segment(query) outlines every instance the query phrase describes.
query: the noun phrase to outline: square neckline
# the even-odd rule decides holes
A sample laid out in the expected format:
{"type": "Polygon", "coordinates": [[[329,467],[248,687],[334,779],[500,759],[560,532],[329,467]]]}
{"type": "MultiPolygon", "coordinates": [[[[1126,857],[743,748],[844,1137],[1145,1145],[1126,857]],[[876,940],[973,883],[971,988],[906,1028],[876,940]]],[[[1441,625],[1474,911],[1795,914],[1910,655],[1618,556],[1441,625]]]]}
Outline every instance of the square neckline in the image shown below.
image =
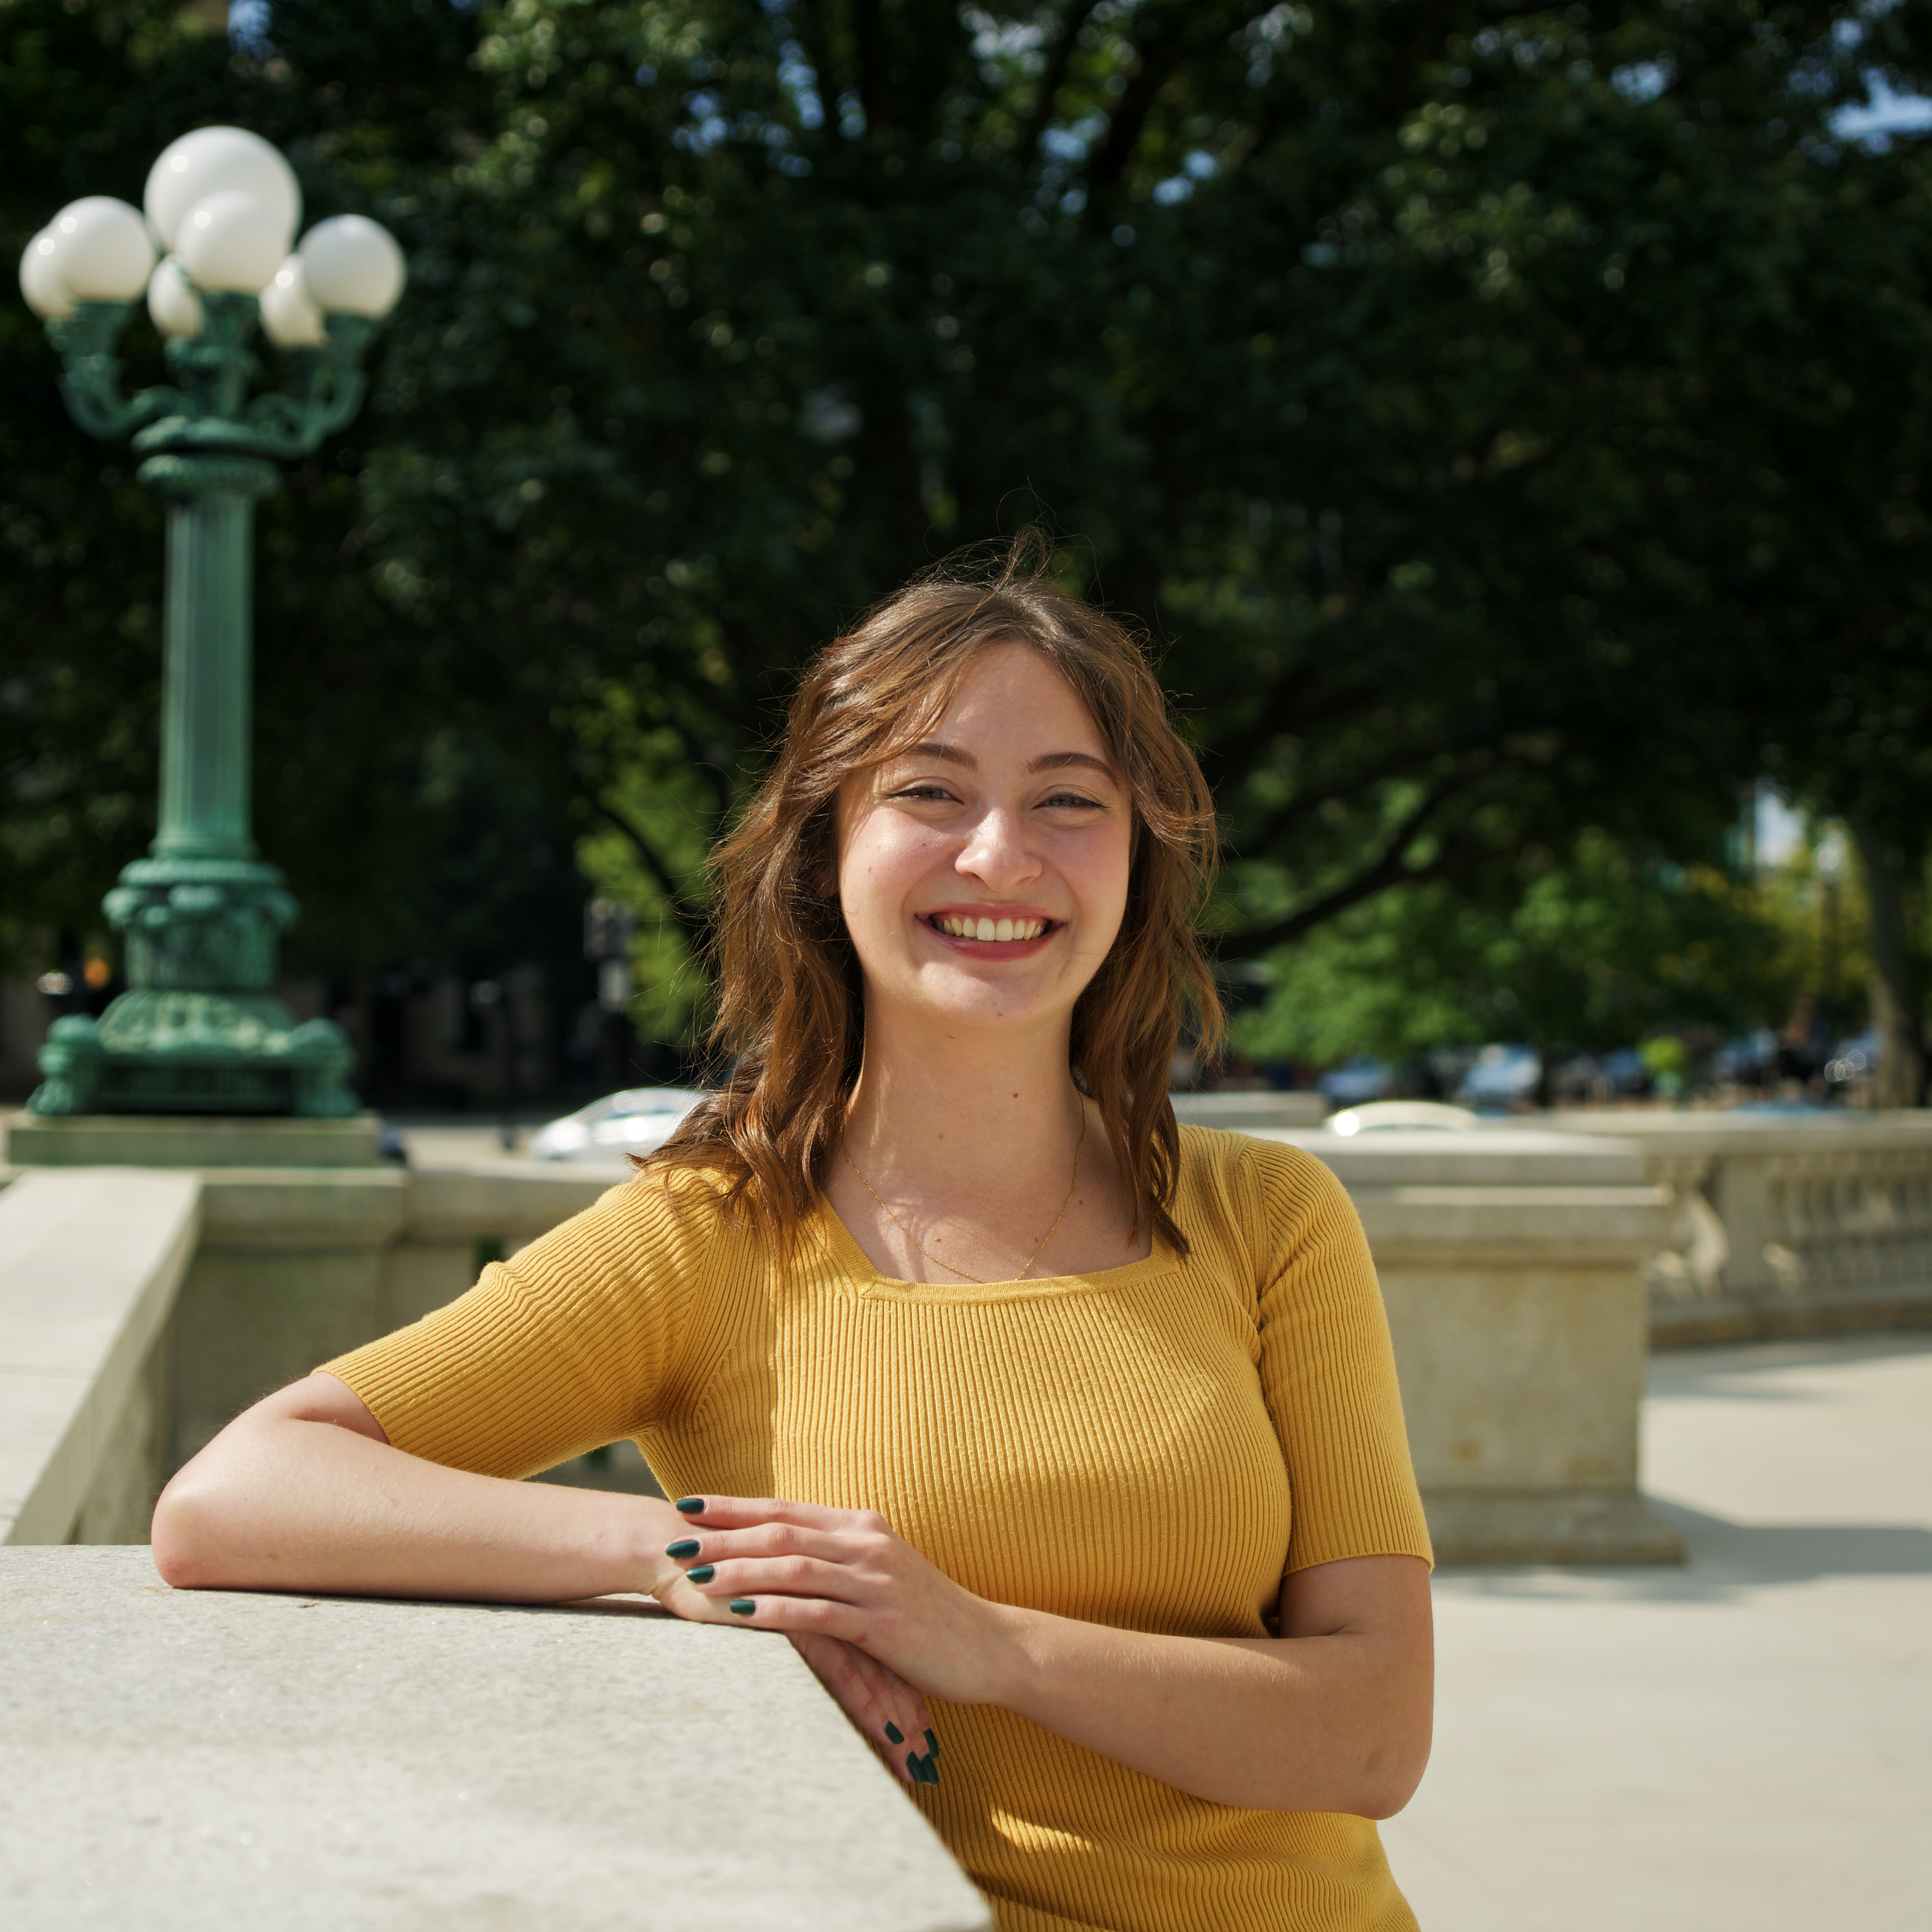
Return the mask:
{"type": "Polygon", "coordinates": [[[814,1230],[828,1258],[840,1266],[834,1285],[841,1291],[868,1300],[961,1304],[1040,1298],[1071,1294],[1108,1292],[1179,1270],[1181,1259],[1155,1230],[1149,1255],[1135,1261],[1084,1273],[985,1282],[923,1283],[887,1276],[873,1264],[822,1188],[818,1192],[814,1230]]]}

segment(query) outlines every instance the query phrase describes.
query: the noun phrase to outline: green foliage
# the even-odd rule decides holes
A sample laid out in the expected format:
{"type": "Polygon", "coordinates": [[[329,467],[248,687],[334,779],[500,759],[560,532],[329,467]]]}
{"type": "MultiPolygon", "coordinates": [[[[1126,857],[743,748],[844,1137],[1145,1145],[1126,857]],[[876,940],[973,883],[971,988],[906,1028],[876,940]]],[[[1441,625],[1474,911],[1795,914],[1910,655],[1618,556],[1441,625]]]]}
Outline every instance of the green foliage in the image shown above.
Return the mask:
{"type": "Polygon", "coordinates": [[[1398,888],[1345,913],[1271,958],[1274,980],[1264,1003],[1238,1016],[1232,1034],[1238,1049],[1258,1058],[1330,1064],[1358,1052],[1400,1061],[1436,1047],[1501,1040],[1528,1041],[1548,1051],[1606,1050],[1629,1045],[1664,1024],[1702,1023],[1732,1034],[1788,1012],[1802,981],[1791,982],[1781,906],[1766,890],[1738,884],[1718,869],[1638,860],[1600,832],[1591,832],[1505,909],[1486,910],[1437,883],[1398,888]]]}
{"type": "MultiPolygon", "coordinates": [[[[1281,981],[1346,1001],[1361,961],[1436,952],[1442,984],[1504,986],[1580,1039],[1694,982],[1636,990],[1672,920],[1738,937],[1696,894],[1607,884],[1588,854],[1661,852],[1703,879],[1743,782],[1768,768],[1823,807],[1877,815],[1906,846],[1924,822],[1926,529],[1920,501],[1932,214],[1924,155],[1844,148],[1828,121],[1876,74],[1910,88],[1925,68],[1924,9],[1884,10],[1718,0],[1600,10],[1120,0],[998,14],[848,0],[274,0],[259,50],[225,50],[142,0],[71,15],[58,0],[14,0],[0,10],[0,238],[14,250],[62,199],[102,188],[136,198],[146,159],[187,124],[233,118],[286,146],[317,213],[363,208],[397,229],[412,266],[364,418],[270,510],[261,556],[261,838],[304,900],[313,957],[338,970],[485,945],[451,923],[458,856],[519,850],[546,886],[476,917],[523,951],[576,944],[554,916],[575,863],[646,908],[666,1028],[704,916],[697,856],[754,772],[792,674],[818,643],[936,552],[1044,513],[1067,534],[1064,568],[1154,634],[1219,789],[1234,866],[1220,917],[1231,955],[1312,937],[1281,981]],[[1633,919],[1613,988],[1574,973],[1595,908],[1633,919]]],[[[0,626],[10,644],[0,723],[0,850],[8,916],[74,926],[145,834],[152,784],[158,525],[152,506],[58,417],[50,358],[21,310],[0,309],[0,626]]],[[[1481,1000],[1463,990],[1342,1031],[1474,1025],[1481,1000]]]]}

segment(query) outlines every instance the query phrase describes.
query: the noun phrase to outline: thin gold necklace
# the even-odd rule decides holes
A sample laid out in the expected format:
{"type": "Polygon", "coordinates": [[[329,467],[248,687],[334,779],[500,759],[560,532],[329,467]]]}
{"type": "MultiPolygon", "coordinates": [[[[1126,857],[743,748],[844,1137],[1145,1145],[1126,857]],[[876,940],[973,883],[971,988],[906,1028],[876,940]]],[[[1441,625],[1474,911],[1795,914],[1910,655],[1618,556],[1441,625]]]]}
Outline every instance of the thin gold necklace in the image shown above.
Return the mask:
{"type": "MultiPolygon", "coordinates": [[[[929,1262],[976,1285],[994,1285],[932,1253],[903,1223],[853,1161],[842,1137],[840,1154],[892,1223],[929,1262]]],[[[1067,1193],[1052,1226],[1014,1280],[1023,1280],[1052,1238],[1072,1202],[1077,1185],[1078,1162],[1087,1126],[1084,1106],[1082,1104],[1080,1132],[1076,1142],[1072,1174],[1067,1193]]]]}

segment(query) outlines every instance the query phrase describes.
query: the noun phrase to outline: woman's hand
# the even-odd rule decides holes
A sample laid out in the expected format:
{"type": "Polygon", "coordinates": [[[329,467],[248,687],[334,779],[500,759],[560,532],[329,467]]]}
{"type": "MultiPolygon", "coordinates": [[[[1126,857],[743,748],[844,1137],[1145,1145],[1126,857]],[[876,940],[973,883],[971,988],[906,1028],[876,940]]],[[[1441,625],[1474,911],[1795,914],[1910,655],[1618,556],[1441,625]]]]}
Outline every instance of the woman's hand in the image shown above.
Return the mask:
{"type": "MultiPolygon", "coordinates": [[[[898,1708],[891,1684],[958,1702],[998,1701],[1000,1685],[1016,1662],[1006,1624],[1014,1615],[967,1592],[908,1545],[878,1514],[779,1501],[710,1496],[683,1498],[676,1507],[692,1520],[692,1532],[668,1551],[684,1573],[659,1599],[683,1616],[688,1594],[703,1600],[703,1621],[735,1621],[785,1633],[869,1736],[884,1735],[882,1725],[867,1724],[839,1684],[864,1684],[877,1709],[898,1708]],[[834,1642],[862,1663],[843,1660],[825,1646],[834,1642]],[[883,1668],[885,1686],[872,1684],[867,1670],[883,1668]]],[[[928,1726],[923,1718],[909,1736],[916,1744],[928,1726]]]]}
{"type": "Polygon", "coordinates": [[[836,1638],[793,1632],[788,1640],[896,1777],[909,1784],[938,1784],[938,1742],[924,1698],[915,1688],[856,1646],[836,1638]]]}

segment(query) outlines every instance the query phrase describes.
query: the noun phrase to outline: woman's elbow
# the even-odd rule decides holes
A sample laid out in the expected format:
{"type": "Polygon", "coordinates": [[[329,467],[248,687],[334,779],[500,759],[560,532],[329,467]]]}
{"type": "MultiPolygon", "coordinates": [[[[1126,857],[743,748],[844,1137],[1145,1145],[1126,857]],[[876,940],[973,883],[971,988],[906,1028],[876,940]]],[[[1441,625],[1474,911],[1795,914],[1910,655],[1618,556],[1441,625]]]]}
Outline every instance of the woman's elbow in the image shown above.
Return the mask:
{"type": "Polygon", "coordinates": [[[221,1581],[219,1559],[223,1546],[223,1513],[204,1474],[190,1466],[178,1473],[161,1493],[151,1521],[151,1552],[158,1574],[170,1586],[180,1590],[218,1587],[221,1581]]]}
{"type": "Polygon", "coordinates": [[[1350,1808],[1355,1814],[1378,1822],[1394,1817],[1406,1807],[1419,1786],[1429,1760],[1431,1739],[1426,1725],[1418,1734],[1392,1742],[1376,1754],[1365,1766],[1358,1803],[1350,1808]]]}

